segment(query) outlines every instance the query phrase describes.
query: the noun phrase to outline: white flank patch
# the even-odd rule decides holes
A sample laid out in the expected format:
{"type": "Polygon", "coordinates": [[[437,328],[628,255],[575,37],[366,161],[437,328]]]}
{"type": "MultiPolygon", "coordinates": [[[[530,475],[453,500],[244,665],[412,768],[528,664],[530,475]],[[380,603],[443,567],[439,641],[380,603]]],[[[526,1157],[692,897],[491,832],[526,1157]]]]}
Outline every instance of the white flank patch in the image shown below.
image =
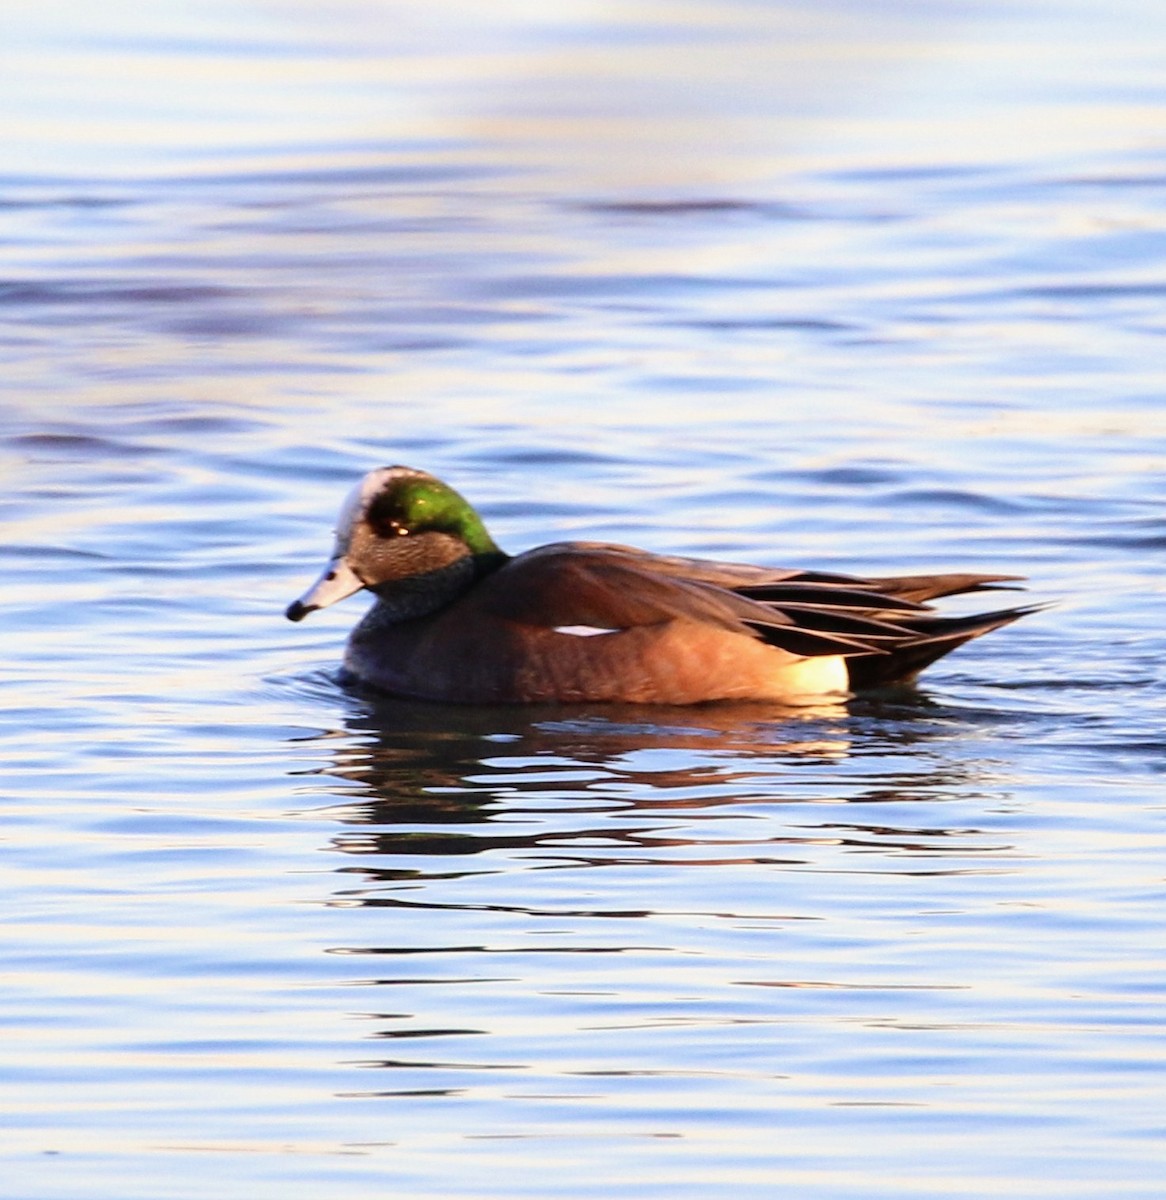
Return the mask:
{"type": "Polygon", "coordinates": [[[618,629],[591,626],[587,625],[568,625],[555,627],[554,632],[580,637],[588,637],[616,633],[618,629]]]}

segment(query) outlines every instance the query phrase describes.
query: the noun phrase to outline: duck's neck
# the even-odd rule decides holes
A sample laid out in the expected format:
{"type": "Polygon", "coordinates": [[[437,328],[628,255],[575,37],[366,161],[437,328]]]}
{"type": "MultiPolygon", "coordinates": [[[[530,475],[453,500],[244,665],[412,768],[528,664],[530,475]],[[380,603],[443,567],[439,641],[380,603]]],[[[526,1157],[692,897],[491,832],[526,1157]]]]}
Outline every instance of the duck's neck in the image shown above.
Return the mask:
{"type": "Polygon", "coordinates": [[[497,547],[497,545],[490,541],[488,550],[475,551],[472,557],[474,569],[474,580],[481,579],[497,570],[508,562],[511,556],[497,547]]]}
{"type": "Polygon", "coordinates": [[[484,554],[467,554],[443,565],[408,577],[394,580],[391,585],[373,589],[378,601],[361,622],[354,634],[364,637],[385,626],[429,616],[447,607],[473,586],[476,581],[504,565],[509,556],[493,545],[492,552],[484,554]]]}

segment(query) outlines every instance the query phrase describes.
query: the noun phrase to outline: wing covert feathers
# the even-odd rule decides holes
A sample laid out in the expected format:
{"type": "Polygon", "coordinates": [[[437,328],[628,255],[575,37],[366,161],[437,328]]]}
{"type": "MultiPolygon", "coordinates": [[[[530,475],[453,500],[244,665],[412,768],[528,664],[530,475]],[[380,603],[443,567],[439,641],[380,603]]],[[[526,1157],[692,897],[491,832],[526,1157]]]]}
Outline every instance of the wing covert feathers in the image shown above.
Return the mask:
{"type": "Polygon", "coordinates": [[[947,617],[936,614],[926,601],[942,597],[991,590],[1018,581],[1016,576],[960,573],[864,578],[832,573],[775,569],[651,554],[624,546],[582,542],[552,544],[520,556],[483,582],[483,601],[494,616],[535,627],[589,626],[601,629],[624,630],[682,620],[713,629],[751,636],[802,658],[837,654],[847,658],[853,687],[870,687],[909,680],[930,663],[960,645],[1034,611],[1033,606],[1014,607],[971,616],[947,617]]]}

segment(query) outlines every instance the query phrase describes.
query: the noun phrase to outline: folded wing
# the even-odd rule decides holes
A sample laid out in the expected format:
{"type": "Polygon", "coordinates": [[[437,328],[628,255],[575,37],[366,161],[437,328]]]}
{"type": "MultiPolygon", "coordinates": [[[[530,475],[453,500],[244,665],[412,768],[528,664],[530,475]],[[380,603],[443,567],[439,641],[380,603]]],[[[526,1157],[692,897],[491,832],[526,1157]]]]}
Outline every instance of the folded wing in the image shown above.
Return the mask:
{"type": "Polygon", "coordinates": [[[1013,577],[960,574],[865,579],[828,573],[773,569],[649,554],[626,547],[596,543],[559,543],[521,555],[483,582],[481,601],[493,615],[519,624],[556,628],[628,629],[682,620],[760,640],[799,656],[841,655],[848,659],[853,687],[867,687],[905,680],[955,647],[1032,611],[1028,606],[966,617],[939,617],[924,601],[935,597],[988,589],[1013,577]]]}

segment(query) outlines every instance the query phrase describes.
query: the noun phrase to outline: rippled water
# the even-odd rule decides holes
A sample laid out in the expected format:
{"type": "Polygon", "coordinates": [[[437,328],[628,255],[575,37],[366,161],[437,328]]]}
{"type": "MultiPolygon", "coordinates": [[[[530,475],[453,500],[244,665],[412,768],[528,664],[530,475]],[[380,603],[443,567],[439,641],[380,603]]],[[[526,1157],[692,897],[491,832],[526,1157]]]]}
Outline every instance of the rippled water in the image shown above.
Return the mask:
{"type": "Polygon", "coordinates": [[[1155,6],[829,4],[454,5],[37,6],[9,5],[0,181],[3,519],[4,1043],[1,1194],[24,1200],[228,1196],[1159,1197],[1166,1168],[1166,821],[1162,783],[1166,269],[1166,20],[1155,6]],[[343,690],[335,671],[357,599],[292,627],[280,615],[322,562],[339,498],[365,468],[399,460],[446,477],[478,503],[504,546],[590,536],[663,550],[862,572],[956,569],[1021,572],[1054,608],[966,648],[929,671],[920,690],[792,716],[766,707],[463,709],[405,703],[343,690]]]}

